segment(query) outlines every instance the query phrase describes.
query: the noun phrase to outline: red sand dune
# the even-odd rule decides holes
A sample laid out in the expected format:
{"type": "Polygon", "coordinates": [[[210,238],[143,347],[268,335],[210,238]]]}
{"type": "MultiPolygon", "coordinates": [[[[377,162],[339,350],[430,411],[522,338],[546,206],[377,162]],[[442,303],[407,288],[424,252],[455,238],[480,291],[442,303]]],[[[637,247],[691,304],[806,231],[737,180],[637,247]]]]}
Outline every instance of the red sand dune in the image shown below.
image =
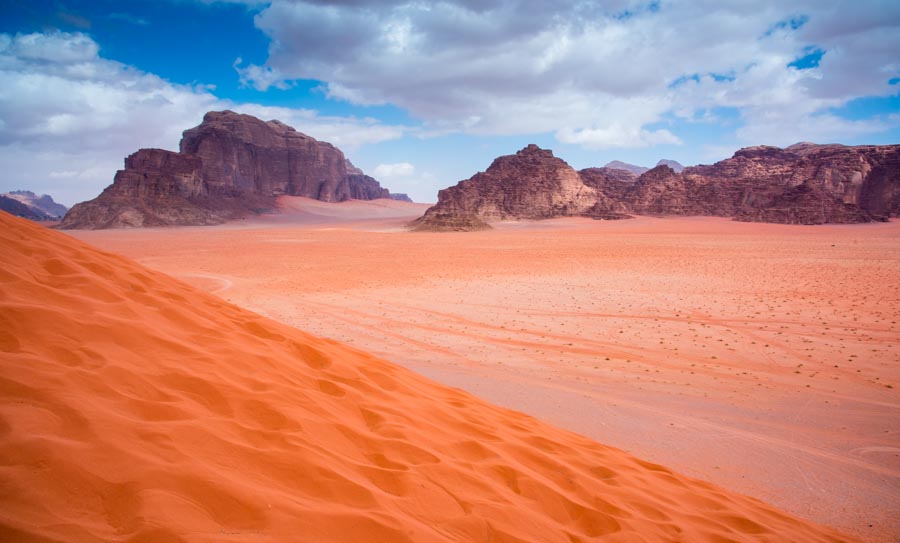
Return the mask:
{"type": "Polygon", "coordinates": [[[319,339],[237,307],[124,258],[98,251],[70,237],[0,213],[0,242],[5,260],[0,272],[0,437],[0,540],[69,541],[588,541],[842,541],[840,534],[790,516],[760,502],[678,474],[513,411],[495,407],[461,391],[438,385],[405,369],[332,341],[319,339]]]}
{"type": "Polygon", "coordinates": [[[500,223],[494,231],[459,234],[406,233],[401,225],[421,213],[421,205],[381,201],[332,204],[283,196],[282,214],[214,227],[69,232],[97,246],[121,254],[288,325],[352,345],[442,382],[649,460],[874,543],[899,541],[900,533],[900,323],[900,223],[810,226],[745,223],[707,217],[595,221],[581,218],[500,223]]]}

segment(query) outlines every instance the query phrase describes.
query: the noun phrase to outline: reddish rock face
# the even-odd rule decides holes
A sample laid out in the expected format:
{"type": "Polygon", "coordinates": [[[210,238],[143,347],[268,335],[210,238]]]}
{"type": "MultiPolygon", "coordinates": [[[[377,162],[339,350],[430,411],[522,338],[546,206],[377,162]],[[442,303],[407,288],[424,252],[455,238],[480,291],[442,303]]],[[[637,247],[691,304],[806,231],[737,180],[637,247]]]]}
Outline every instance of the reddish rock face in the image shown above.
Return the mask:
{"type": "Polygon", "coordinates": [[[246,193],[278,195],[283,194],[304,196],[325,201],[340,201],[352,198],[347,174],[346,161],[342,153],[329,143],[318,141],[277,121],[265,122],[250,116],[226,112],[209,112],[201,125],[185,131],[180,145],[181,153],[198,157],[201,161],[200,175],[214,187],[246,193]]]}
{"type": "Polygon", "coordinates": [[[214,224],[273,208],[275,197],[284,194],[303,196],[333,202],[355,199],[389,198],[389,191],[348,163],[341,151],[330,144],[305,135],[278,121],[265,122],[251,116],[224,111],[206,113],[202,124],[184,132],[179,153],[156,149],[142,149],[126,158],[125,169],[118,172],[113,183],[97,199],[74,206],[62,221],[61,228],[105,228],[131,226],[196,225],[214,224]]]}
{"type": "Polygon", "coordinates": [[[553,156],[552,151],[542,149],[532,144],[513,155],[498,157],[485,172],[479,173],[467,180],[439,192],[438,202],[413,224],[413,229],[434,231],[479,229],[487,227],[486,221],[513,219],[541,219],[584,214],[596,204],[598,195],[595,189],[584,184],[578,173],[562,160],[553,156]]]}
{"type": "MultiPolygon", "coordinates": [[[[731,158],[712,165],[686,168],[683,173],[685,180],[702,179],[707,185],[720,188],[720,209],[739,220],[802,224],[847,223],[881,220],[900,215],[900,202],[897,198],[900,187],[900,146],[864,146],[820,145],[802,143],[783,149],[772,147],[754,147],[740,150],[731,158]]],[[[694,200],[711,201],[707,194],[699,192],[692,194],[694,200]]]]}
{"type": "Polygon", "coordinates": [[[488,170],[439,193],[439,202],[411,226],[420,230],[460,230],[485,228],[487,220],[536,219],[576,215],[605,219],[627,218],[629,213],[652,215],[702,215],[732,217],[738,220],[802,224],[847,223],[881,220],[900,215],[900,146],[850,146],[801,143],[784,149],[762,146],[740,149],[733,157],[711,165],[689,167],[679,173],[664,163],[638,176],[617,168],[591,168],[576,172],[550,152],[531,145],[516,154],[497,158],[488,170]]]}

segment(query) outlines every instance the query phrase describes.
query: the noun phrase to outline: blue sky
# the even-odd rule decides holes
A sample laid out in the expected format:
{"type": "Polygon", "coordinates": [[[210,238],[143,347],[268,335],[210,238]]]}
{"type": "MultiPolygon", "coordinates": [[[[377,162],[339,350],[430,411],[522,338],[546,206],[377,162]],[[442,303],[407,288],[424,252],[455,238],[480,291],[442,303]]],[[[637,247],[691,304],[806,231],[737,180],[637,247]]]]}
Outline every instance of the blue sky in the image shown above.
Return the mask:
{"type": "Polygon", "coordinates": [[[536,142],[578,168],[600,166],[615,159],[650,167],[664,157],[689,165],[717,161],[750,144],[789,145],[798,141],[886,144],[900,141],[900,3],[893,1],[605,1],[455,0],[446,2],[277,0],[265,1],[165,0],[0,0],[0,163],[5,167],[0,191],[24,188],[51,194],[67,205],[96,196],[112,179],[125,156],[144,146],[176,149],[182,131],[198,124],[206,110],[227,108],[285,122],[306,133],[339,146],[354,163],[394,192],[407,192],[418,201],[435,201],[437,191],[488,167],[492,159],[536,142]]]}

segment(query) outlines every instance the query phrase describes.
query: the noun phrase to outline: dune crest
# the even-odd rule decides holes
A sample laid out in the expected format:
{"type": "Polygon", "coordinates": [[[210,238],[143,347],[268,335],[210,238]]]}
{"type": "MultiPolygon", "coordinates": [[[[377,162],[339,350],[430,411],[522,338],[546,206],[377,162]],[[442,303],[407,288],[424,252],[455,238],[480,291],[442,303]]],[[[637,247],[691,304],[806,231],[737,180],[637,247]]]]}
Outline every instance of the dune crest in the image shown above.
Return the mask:
{"type": "Polygon", "coordinates": [[[512,411],[496,407],[345,345],[314,337],[237,307],[121,257],[98,251],[70,237],[0,213],[0,240],[5,258],[0,273],[0,436],[0,489],[0,540],[96,541],[223,541],[564,541],[846,541],[839,533],[789,516],[760,502],[678,474],[512,411]]]}

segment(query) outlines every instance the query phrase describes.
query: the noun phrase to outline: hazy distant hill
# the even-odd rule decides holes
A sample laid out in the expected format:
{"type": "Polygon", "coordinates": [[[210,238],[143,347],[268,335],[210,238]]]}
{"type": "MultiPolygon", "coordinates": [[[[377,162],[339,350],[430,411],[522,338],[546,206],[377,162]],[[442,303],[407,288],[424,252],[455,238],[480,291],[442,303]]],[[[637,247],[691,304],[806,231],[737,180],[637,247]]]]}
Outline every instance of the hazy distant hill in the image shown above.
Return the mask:
{"type": "MultiPolygon", "coordinates": [[[[609,169],[616,169],[628,171],[634,174],[635,176],[639,176],[651,169],[651,168],[636,165],[616,160],[615,160],[608,163],[602,167],[609,169]]],[[[671,167],[676,173],[680,173],[686,167],[674,160],[668,159],[660,159],[656,164],[656,166],[665,165],[671,167]]]]}
{"type": "Polygon", "coordinates": [[[0,205],[2,205],[2,209],[14,215],[35,220],[57,220],[62,218],[68,210],[67,207],[54,201],[52,197],[46,194],[38,196],[33,192],[25,190],[19,190],[1,194],[4,199],[0,205]]]}
{"type": "Polygon", "coordinates": [[[680,173],[684,170],[685,166],[674,160],[666,159],[662,159],[657,162],[656,166],[664,165],[668,166],[673,169],[676,173],[680,173]]]}
{"type": "Polygon", "coordinates": [[[47,220],[46,216],[42,213],[36,211],[19,201],[4,195],[0,195],[0,210],[4,211],[12,215],[32,220],[47,220]]]}
{"type": "Polygon", "coordinates": [[[650,168],[645,167],[627,163],[618,160],[614,160],[607,163],[603,168],[625,170],[630,172],[638,176],[649,170],[650,168]]]}

